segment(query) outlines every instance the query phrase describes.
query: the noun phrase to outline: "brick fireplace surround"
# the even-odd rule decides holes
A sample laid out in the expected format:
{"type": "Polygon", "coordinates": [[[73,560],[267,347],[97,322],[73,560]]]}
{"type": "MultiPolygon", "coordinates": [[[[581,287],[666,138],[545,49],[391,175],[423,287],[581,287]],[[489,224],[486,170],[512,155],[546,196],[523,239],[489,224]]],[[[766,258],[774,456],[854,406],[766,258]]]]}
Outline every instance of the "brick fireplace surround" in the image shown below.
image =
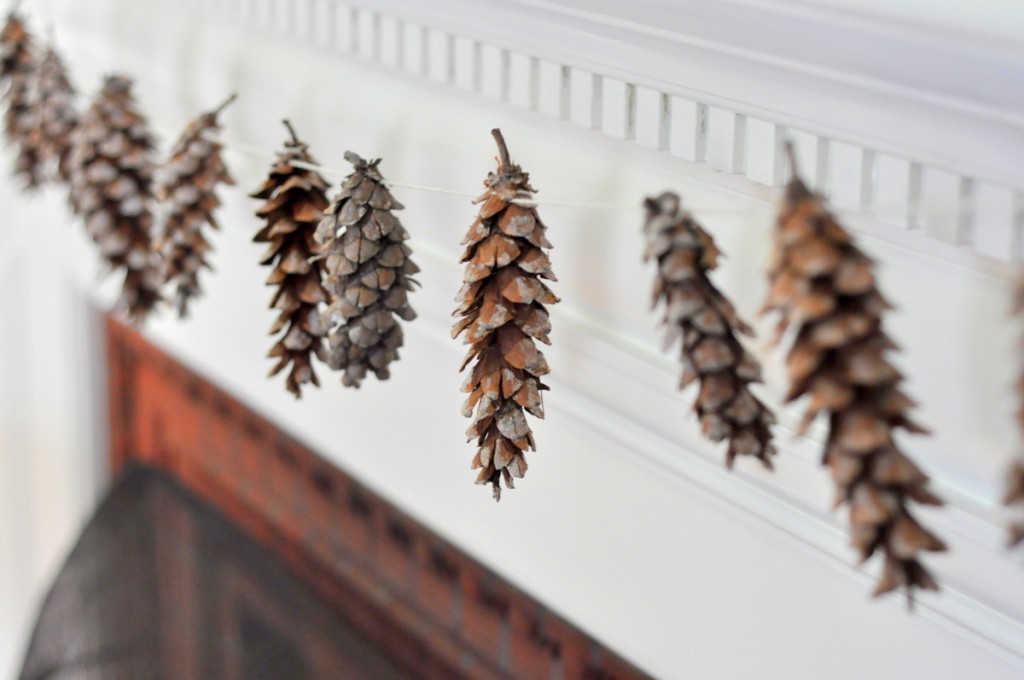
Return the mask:
{"type": "Polygon", "coordinates": [[[277,555],[296,574],[389,657],[418,677],[536,680],[625,680],[648,677],[563,619],[402,512],[302,444],[129,329],[108,318],[107,339],[112,466],[115,472],[135,461],[166,471],[277,555]]]}

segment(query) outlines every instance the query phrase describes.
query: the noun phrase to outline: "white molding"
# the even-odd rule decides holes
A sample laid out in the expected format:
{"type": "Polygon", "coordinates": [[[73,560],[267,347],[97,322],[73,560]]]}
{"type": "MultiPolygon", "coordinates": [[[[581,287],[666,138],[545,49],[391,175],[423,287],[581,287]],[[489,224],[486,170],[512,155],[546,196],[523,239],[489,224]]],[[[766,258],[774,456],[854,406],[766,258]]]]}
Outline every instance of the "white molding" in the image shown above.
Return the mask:
{"type": "MultiPolygon", "coordinates": [[[[448,0],[440,13],[435,5],[409,0],[361,0],[355,4],[328,0],[224,0],[196,5],[234,23],[271,28],[275,34],[432,80],[426,60],[432,54],[445,60],[450,77],[436,81],[457,87],[457,70],[472,69],[471,90],[480,94],[487,87],[481,45],[499,51],[501,65],[520,54],[537,66],[514,75],[499,69],[501,101],[507,102],[511,78],[527,78],[522,91],[537,92],[543,63],[551,63],[564,74],[577,70],[593,73],[594,113],[589,123],[631,143],[645,127],[665,143],[658,146],[680,163],[703,164],[704,119],[696,117],[680,130],[669,116],[636,117],[635,99],[627,97],[609,126],[607,100],[600,106],[604,81],[624,82],[629,93],[643,87],[665,100],[690,105],[720,121],[735,121],[724,128],[711,126],[710,167],[748,179],[738,186],[748,196],[763,196],[756,184],[779,185],[785,178],[779,146],[771,139],[762,144],[748,133],[747,121],[761,121],[790,134],[798,146],[818,150],[816,167],[805,168],[809,176],[853,178],[862,201],[847,207],[864,220],[878,221],[875,214],[901,215],[902,225],[885,225],[882,234],[922,225],[917,203],[922,191],[944,192],[946,174],[986,199],[983,203],[954,197],[936,214],[924,211],[925,219],[939,225],[913,234],[912,241],[935,250],[928,240],[938,241],[944,257],[963,261],[962,253],[977,254],[971,266],[990,267],[985,261],[1011,262],[1024,218],[1013,206],[1024,192],[1024,95],[1018,85],[1024,78],[1024,47],[981,41],[974,33],[910,24],[833,8],[760,0],[717,2],[647,0],[582,4],[568,0],[515,0],[503,2],[448,0]],[[382,17],[393,19],[388,30],[405,30],[397,37],[398,51],[390,61],[382,59],[382,17]],[[880,158],[909,167],[909,176],[872,172],[863,162],[880,158]],[[674,137],[699,140],[693,155],[672,153],[674,137]],[[461,39],[475,45],[467,64],[451,49],[461,39]],[[834,142],[853,148],[847,159],[820,152],[834,142]],[[444,36],[436,53],[427,52],[427,31],[444,36]],[[422,46],[424,58],[410,56],[410,39],[422,46]],[[348,37],[338,30],[339,16],[348,22],[348,37]],[[777,170],[764,175],[753,170],[760,164],[777,170]],[[873,198],[886,195],[889,204],[875,204],[873,198]]],[[[556,118],[577,122],[568,112],[574,80],[561,78],[556,118]]],[[[530,97],[523,105],[532,111],[546,111],[541,97],[530,97]]]]}

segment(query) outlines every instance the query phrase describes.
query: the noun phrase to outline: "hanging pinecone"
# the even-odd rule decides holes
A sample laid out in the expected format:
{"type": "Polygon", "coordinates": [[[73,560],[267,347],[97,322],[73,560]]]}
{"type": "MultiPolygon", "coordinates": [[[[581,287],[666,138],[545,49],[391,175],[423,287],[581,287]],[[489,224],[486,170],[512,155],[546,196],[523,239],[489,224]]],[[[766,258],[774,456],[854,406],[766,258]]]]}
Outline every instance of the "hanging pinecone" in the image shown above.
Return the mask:
{"type": "Polygon", "coordinates": [[[24,180],[26,189],[35,188],[46,182],[39,145],[37,109],[33,106],[33,83],[39,63],[38,50],[32,37],[28,32],[23,18],[13,10],[8,15],[4,26],[0,33],[0,79],[6,88],[5,134],[8,141],[17,151],[15,174],[24,180]]]}
{"type": "MultiPolygon", "coordinates": [[[[1005,505],[1024,513],[1024,457],[1018,457],[1010,466],[1006,474],[1006,489],[1003,501],[1005,505]]],[[[1009,525],[1009,546],[1014,547],[1024,542],[1024,518],[1019,518],[1009,525]]],[[[1024,273],[1017,282],[1012,313],[1017,318],[1024,317],[1024,273]]],[[[1018,406],[1017,417],[1019,429],[1024,436],[1024,374],[1018,380],[1016,385],[1018,406]]]]}
{"type": "Polygon", "coordinates": [[[706,436],[715,442],[729,440],[725,464],[731,468],[736,456],[752,456],[771,469],[771,456],[776,453],[770,427],[775,421],[771,411],[751,392],[750,383],[761,381],[761,365],[740,343],[737,335],[753,335],[752,329],[740,318],[732,305],[709,279],[708,273],[717,266],[718,250],[712,238],[682,207],[678,194],[667,192],[644,201],[647,212],[645,261],[656,261],[657,271],[653,292],[653,304],[664,303],[665,309],[663,318],[666,348],[681,340],[683,372],[681,389],[698,380],[700,386],[694,407],[706,436]]]}
{"type": "Polygon", "coordinates": [[[538,418],[544,417],[541,391],[548,389],[540,380],[550,370],[542,353],[536,348],[535,339],[549,345],[550,322],[544,305],[558,303],[558,299],[541,279],[556,280],[545,250],[552,248],[535,208],[518,203],[529,201],[535,190],[530,186],[528,173],[512,163],[500,130],[491,131],[499,147],[499,167],[485,179],[486,192],[475,201],[483,204],[463,242],[466,246],[461,261],[467,264],[455,314],[462,317],[452,330],[453,338],[466,331],[465,342],[471,346],[460,370],[474,363],[462,389],[470,394],[463,408],[463,415],[474,419],[466,435],[479,446],[471,467],[480,470],[475,483],[492,485],[494,500],[500,500],[502,478],[508,488],[513,488],[513,478],[523,478],[527,468],[525,450],[535,450],[534,438],[523,413],[524,409],[538,418]]]}
{"type": "MultiPolygon", "coordinates": [[[[1024,460],[1018,460],[1013,462],[1007,472],[1007,487],[1004,499],[1004,504],[1019,510],[1024,510],[1024,460]]],[[[1008,543],[1009,547],[1015,547],[1024,542],[1024,520],[1018,520],[1010,524],[1009,529],[1008,543]]]]}
{"type": "Polygon", "coordinates": [[[943,504],[927,487],[928,477],[901,451],[892,434],[900,428],[916,433],[927,432],[906,414],[915,403],[899,389],[903,377],[885,356],[897,346],[882,330],[882,314],[891,307],[877,288],[871,260],[855,246],[852,237],[797,176],[795,163],[775,234],[773,258],[769,274],[770,290],[764,310],[780,312],[779,335],[793,329],[795,337],[786,360],[791,385],[786,400],[810,397],[800,434],[820,412],[829,417],[829,430],[823,456],[837,486],[836,504],[849,504],[852,541],[863,562],[877,551],[884,556],[884,568],[874,593],[878,596],[904,586],[910,599],[916,588],[938,590],[937,583],[919,560],[921,552],[946,550],[944,543],[918,523],[909,510],[912,501],[928,505],[943,504]]]}
{"type": "Polygon", "coordinates": [[[269,307],[281,311],[270,332],[271,336],[284,331],[267,355],[279,361],[269,373],[272,377],[291,365],[285,387],[297,397],[301,398],[301,385],[308,383],[320,386],[312,365],[312,354],[325,362],[327,358],[323,338],[327,333],[317,305],[329,299],[321,281],[322,268],[319,262],[310,262],[318,253],[315,232],[329,202],[326,196],[327,183],[318,173],[300,165],[315,164],[306,144],[300,142],[290,124],[285,121],[291,136],[266,180],[251,197],[266,201],[255,214],[267,223],[254,237],[254,242],[271,244],[259,262],[274,267],[266,283],[277,287],[269,307]]]}
{"type": "Polygon", "coordinates": [[[132,80],[117,75],[106,78],[102,89],[72,135],[72,150],[68,159],[71,170],[70,199],[75,212],[84,218],[87,231],[98,245],[110,270],[125,270],[125,277],[118,305],[134,323],[143,321],[161,299],[159,261],[152,244],[152,189],[154,141],[145,119],[138,111],[132,92],[132,80]]]}
{"type": "Polygon", "coordinates": [[[381,380],[389,379],[389,364],[399,358],[398,350],[403,344],[403,330],[397,319],[411,321],[417,316],[408,302],[408,294],[416,283],[411,277],[420,270],[410,258],[411,250],[404,242],[409,235],[393,212],[404,208],[390,193],[378,168],[381,159],[366,161],[353,152],[346,152],[345,157],[354,167],[318,227],[316,238],[321,245],[326,269],[324,284],[331,297],[327,324],[334,324],[329,333],[330,352],[327,364],[333,369],[343,371],[342,384],[357,388],[370,370],[381,380]]]}
{"type": "Polygon", "coordinates": [[[187,318],[189,302],[202,293],[198,278],[201,268],[210,268],[206,258],[211,249],[204,233],[207,224],[215,230],[219,227],[213,211],[222,204],[215,192],[219,184],[234,185],[234,181],[224,164],[221,154],[223,146],[207,138],[220,130],[218,115],[237,97],[233,95],[216,110],[201,115],[190,123],[173,148],[170,159],[161,169],[156,198],[166,205],[161,235],[156,246],[163,259],[163,281],[175,287],[175,304],[180,318],[187,318]]]}
{"type": "Polygon", "coordinates": [[[39,67],[34,103],[37,113],[38,126],[36,131],[41,159],[51,178],[68,183],[71,178],[70,155],[72,134],[79,121],[79,114],[75,106],[75,91],[70,82],[65,64],[52,45],[46,51],[39,67]]]}

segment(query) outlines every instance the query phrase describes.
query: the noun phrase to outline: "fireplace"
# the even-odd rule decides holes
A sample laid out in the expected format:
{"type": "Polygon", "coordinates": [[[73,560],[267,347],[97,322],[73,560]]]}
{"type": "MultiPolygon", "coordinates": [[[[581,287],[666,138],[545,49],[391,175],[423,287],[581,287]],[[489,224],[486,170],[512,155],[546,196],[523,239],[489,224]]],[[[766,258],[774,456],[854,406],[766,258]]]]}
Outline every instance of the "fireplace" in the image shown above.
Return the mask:
{"type": "Polygon", "coordinates": [[[322,459],[300,441],[199,376],[130,329],[108,319],[107,334],[112,468],[118,481],[76,546],[38,621],[23,679],[36,680],[64,667],[97,667],[112,671],[100,677],[208,678],[452,678],[625,679],[645,676],[590,637],[393,506],[345,472],[322,459]]]}

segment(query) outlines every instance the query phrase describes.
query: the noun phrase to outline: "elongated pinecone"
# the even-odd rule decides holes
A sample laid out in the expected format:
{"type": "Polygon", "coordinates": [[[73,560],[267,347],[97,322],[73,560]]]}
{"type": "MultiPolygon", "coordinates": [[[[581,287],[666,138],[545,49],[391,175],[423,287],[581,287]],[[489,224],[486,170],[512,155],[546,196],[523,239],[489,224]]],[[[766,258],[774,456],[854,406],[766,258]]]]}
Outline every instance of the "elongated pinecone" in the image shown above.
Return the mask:
{"type": "Polygon", "coordinates": [[[714,442],[729,440],[725,464],[731,468],[736,456],[752,456],[771,469],[771,456],[776,453],[770,427],[775,421],[771,411],[751,392],[750,383],[761,381],[761,365],[740,343],[738,335],[753,335],[753,331],[738,315],[734,307],[709,279],[708,273],[717,266],[719,252],[712,238],[682,207],[678,194],[668,192],[644,202],[647,212],[645,261],[656,261],[657,271],[652,296],[654,305],[664,304],[665,347],[681,339],[683,372],[681,388],[699,380],[700,386],[694,407],[706,436],[714,442]]]}
{"type": "Polygon", "coordinates": [[[75,212],[84,219],[87,231],[100,248],[103,258],[111,271],[124,270],[125,276],[118,306],[135,322],[141,322],[161,300],[159,260],[152,243],[153,209],[152,179],[155,166],[153,158],[155,144],[145,119],[138,110],[132,94],[132,82],[124,76],[109,76],[72,136],[70,200],[75,212]]]}
{"type": "Polygon", "coordinates": [[[327,331],[317,306],[329,298],[322,284],[320,263],[310,261],[319,253],[314,236],[328,202],[326,195],[327,182],[315,171],[297,167],[295,163],[315,164],[306,144],[300,142],[286,120],[292,139],[288,141],[265,181],[250,197],[266,201],[255,214],[267,222],[254,238],[254,242],[270,244],[260,263],[274,267],[266,284],[278,287],[271,299],[270,308],[281,311],[270,331],[271,336],[283,331],[267,356],[279,359],[268,375],[273,376],[290,366],[285,387],[297,397],[301,398],[301,386],[308,383],[320,386],[312,365],[313,354],[323,361],[327,359],[323,339],[327,331]]]}
{"type": "Polygon", "coordinates": [[[838,488],[836,504],[849,503],[852,541],[863,561],[878,551],[884,556],[884,568],[874,593],[878,596],[904,586],[910,599],[916,587],[935,591],[939,586],[919,560],[921,552],[946,550],[943,542],[919,524],[908,509],[912,501],[939,506],[943,502],[927,489],[928,477],[900,450],[892,435],[899,427],[915,433],[927,432],[906,415],[914,402],[899,389],[903,377],[885,355],[897,347],[882,330],[882,314],[891,307],[878,290],[871,260],[856,247],[851,236],[796,176],[788,186],[775,235],[773,259],[769,274],[770,290],[764,310],[780,312],[779,335],[793,329],[796,335],[786,359],[790,382],[787,400],[810,397],[800,432],[821,412],[829,417],[829,429],[823,457],[838,488]]]}
{"type": "Polygon", "coordinates": [[[213,212],[222,204],[215,191],[220,184],[231,185],[235,184],[222,159],[222,145],[210,140],[207,136],[221,130],[218,117],[225,106],[235,99],[233,95],[226,103],[216,110],[201,115],[190,123],[173,148],[171,157],[161,169],[157,197],[166,206],[161,233],[157,246],[163,261],[162,280],[175,288],[175,304],[180,318],[187,318],[189,302],[202,293],[198,277],[201,268],[211,269],[206,259],[211,247],[204,232],[206,227],[217,229],[218,223],[213,212]]]}
{"type": "MultiPolygon", "coordinates": [[[[1006,506],[1017,509],[1020,513],[1024,514],[1024,456],[1020,456],[1012,462],[1006,473],[1005,495],[1003,501],[1006,506]]],[[[1012,522],[1009,527],[1008,543],[1011,548],[1024,543],[1024,518],[1019,517],[1016,521],[1012,522]]],[[[1024,317],[1024,274],[1022,274],[1017,283],[1012,314],[1018,318],[1024,317]]],[[[1024,435],[1024,375],[1021,375],[1016,384],[1018,405],[1017,416],[1018,426],[1024,435]]]]}
{"type": "Polygon", "coordinates": [[[552,248],[545,235],[546,229],[534,208],[512,202],[529,200],[535,191],[529,184],[529,174],[512,163],[499,130],[493,131],[500,153],[499,171],[490,173],[485,181],[486,191],[476,202],[483,203],[465,238],[462,262],[466,263],[464,283],[456,298],[459,305],[454,314],[461,316],[452,332],[454,338],[465,331],[465,342],[472,345],[460,370],[474,363],[462,389],[469,393],[462,414],[474,420],[467,433],[471,441],[475,437],[479,448],[471,465],[480,471],[475,482],[492,485],[494,500],[500,500],[502,478],[508,488],[513,488],[513,478],[523,478],[527,468],[525,450],[535,450],[534,440],[523,410],[543,419],[542,391],[548,389],[540,380],[550,369],[535,340],[549,344],[550,321],[544,305],[558,303],[558,299],[541,279],[556,280],[545,250],[552,248]]]}
{"type": "MultiPolygon", "coordinates": [[[[1007,472],[1007,487],[1004,499],[1004,504],[1024,511],[1024,460],[1018,460],[1013,462],[1007,472]]],[[[1011,523],[1009,527],[1008,543],[1009,547],[1015,547],[1024,542],[1024,520],[1018,520],[1011,523]]]]}
{"type": "Polygon", "coordinates": [[[416,283],[411,277],[420,270],[410,258],[411,250],[404,242],[410,236],[393,212],[404,208],[390,193],[378,168],[381,159],[366,161],[353,152],[346,152],[345,159],[354,165],[354,172],[347,177],[317,230],[316,239],[321,244],[326,268],[325,287],[332,298],[328,313],[330,354],[327,363],[332,369],[343,371],[342,384],[357,388],[370,370],[381,380],[389,379],[389,365],[399,358],[398,350],[403,344],[403,330],[397,319],[412,321],[417,316],[408,302],[408,294],[416,283]]]}
{"type": "Polygon", "coordinates": [[[14,11],[7,16],[6,22],[0,33],[0,80],[6,88],[5,134],[8,141],[17,151],[15,174],[23,180],[27,189],[36,188],[46,181],[39,144],[37,108],[33,105],[33,84],[39,65],[38,49],[34,40],[27,30],[23,18],[14,11]]]}
{"type": "Polygon", "coordinates": [[[75,90],[71,83],[63,60],[53,47],[48,47],[39,66],[35,97],[33,104],[37,112],[37,127],[35,132],[38,137],[38,148],[49,177],[62,182],[69,182],[71,178],[70,156],[73,130],[77,127],[80,116],[75,104],[75,90]]]}

